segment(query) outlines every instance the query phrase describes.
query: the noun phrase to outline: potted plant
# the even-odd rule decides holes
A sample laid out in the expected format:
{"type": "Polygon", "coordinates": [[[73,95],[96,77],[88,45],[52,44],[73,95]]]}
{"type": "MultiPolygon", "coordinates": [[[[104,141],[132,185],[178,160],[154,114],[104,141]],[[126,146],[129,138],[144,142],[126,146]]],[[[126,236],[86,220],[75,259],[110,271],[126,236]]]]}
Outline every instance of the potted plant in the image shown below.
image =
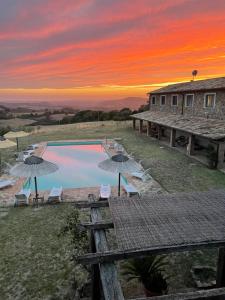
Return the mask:
{"type": "Polygon", "coordinates": [[[164,268],[167,264],[164,257],[152,255],[144,258],[137,258],[131,259],[123,264],[123,268],[122,275],[125,275],[128,281],[136,279],[143,284],[144,290],[146,296],[149,297],[161,295],[167,293],[167,289],[168,287],[166,278],[163,274],[164,268]]]}
{"type": "Polygon", "coordinates": [[[217,151],[215,149],[212,145],[209,145],[207,149],[207,155],[209,166],[209,168],[214,169],[217,167],[218,159],[217,151]]]}

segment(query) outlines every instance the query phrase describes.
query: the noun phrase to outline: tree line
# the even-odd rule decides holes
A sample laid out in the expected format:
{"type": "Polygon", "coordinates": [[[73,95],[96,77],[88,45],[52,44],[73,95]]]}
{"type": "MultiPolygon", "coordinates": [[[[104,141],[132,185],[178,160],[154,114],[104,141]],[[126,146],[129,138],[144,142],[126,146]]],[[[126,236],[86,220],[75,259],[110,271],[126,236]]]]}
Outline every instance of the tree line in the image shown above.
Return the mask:
{"type": "Polygon", "coordinates": [[[138,110],[132,110],[129,108],[124,108],[120,110],[105,111],[99,110],[83,110],[78,112],[73,116],[65,116],[60,122],[61,124],[76,123],[84,122],[101,121],[106,121],[110,120],[117,121],[122,121],[129,120],[131,115],[137,113],[142,112],[149,109],[147,103],[146,105],[142,105],[138,110]]]}

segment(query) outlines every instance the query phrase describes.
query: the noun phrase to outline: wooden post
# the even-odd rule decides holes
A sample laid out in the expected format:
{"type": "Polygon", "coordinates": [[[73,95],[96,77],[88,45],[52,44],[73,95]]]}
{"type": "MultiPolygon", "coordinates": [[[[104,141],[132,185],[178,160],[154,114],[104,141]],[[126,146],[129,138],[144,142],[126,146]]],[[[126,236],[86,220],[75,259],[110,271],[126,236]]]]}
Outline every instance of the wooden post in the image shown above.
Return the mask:
{"type": "MultiPolygon", "coordinates": [[[[123,295],[121,286],[119,281],[116,267],[114,263],[112,262],[108,262],[110,263],[100,263],[98,267],[99,267],[101,282],[102,289],[104,294],[104,299],[111,300],[124,300],[124,296],[123,295]]],[[[106,234],[104,229],[101,229],[97,230],[93,230],[96,250],[96,252],[102,252],[100,253],[108,252],[109,250],[106,234]]],[[[91,208],[91,222],[94,223],[98,222],[102,222],[102,218],[101,213],[99,208],[91,208]]],[[[96,298],[96,300],[100,300],[100,298],[96,298]]]]}
{"type": "Polygon", "coordinates": [[[192,134],[190,134],[189,137],[189,142],[187,148],[187,155],[192,156],[190,155],[194,155],[194,146],[195,136],[192,134]]]}
{"type": "Polygon", "coordinates": [[[171,128],[170,135],[170,147],[175,147],[175,146],[176,140],[175,142],[176,138],[176,130],[173,128],[171,128]]]}
{"type": "Polygon", "coordinates": [[[138,120],[140,121],[139,124],[139,132],[142,133],[143,127],[143,120],[138,120]]]}
{"type": "Polygon", "coordinates": [[[147,121],[147,136],[150,136],[151,130],[151,122],[147,121]]]}
{"type": "MultiPolygon", "coordinates": [[[[101,285],[99,268],[98,264],[93,264],[91,267],[91,280],[92,300],[100,300],[101,298],[101,289],[102,291],[101,285]]],[[[96,253],[96,250],[94,236],[94,230],[91,230],[90,234],[90,238],[91,246],[90,244],[91,251],[92,253],[96,253]]]]}
{"type": "Polygon", "coordinates": [[[224,159],[225,151],[225,143],[219,143],[218,148],[218,161],[217,168],[219,168],[220,169],[225,167],[224,159]]]}
{"type": "Polygon", "coordinates": [[[179,300],[205,300],[224,300],[225,290],[225,288],[211,288],[213,289],[205,290],[190,291],[183,293],[179,292],[175,294],[172,294],[160,296],[154,296],[146,298],[135,298],[129,299],[132,300],[179,300]]]}
{"type": "Polygon", "coordinates": [[[216,283],[217,287],[225,287],[225,247],[220,247],[218,251],[218,255],[217,270],[217,274],[216,283]]]}
{"type": "Polygon", "coordinates": [[[133,130],[136,130],[136,120],[137,119],[133,118],[133,130]]]}
{"type": "Polygon", "coordinates": [[[160,140],[162,135],[161,126],[159,125],[157,125],[158,135],[158,140],[160,140]]]}

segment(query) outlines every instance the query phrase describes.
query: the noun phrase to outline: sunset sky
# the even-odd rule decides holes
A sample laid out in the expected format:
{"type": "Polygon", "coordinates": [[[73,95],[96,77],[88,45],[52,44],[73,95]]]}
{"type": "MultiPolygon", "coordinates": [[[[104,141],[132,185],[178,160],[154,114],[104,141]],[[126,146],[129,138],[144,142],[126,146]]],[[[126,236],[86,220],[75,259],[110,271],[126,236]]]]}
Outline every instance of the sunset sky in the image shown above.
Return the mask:
{"type": "Polygon", "coordinates": [[[198,79],[213,77],[225,76],[225,0],[220,0],[0,0],[0,100],[64,100],[82,99],[93,101],[97,99],[114,99],[129,96],[136,96],[145,97],[147,92],[163,85],[173,82],[190,80],[193,68],[199,70],[198,79]]]}

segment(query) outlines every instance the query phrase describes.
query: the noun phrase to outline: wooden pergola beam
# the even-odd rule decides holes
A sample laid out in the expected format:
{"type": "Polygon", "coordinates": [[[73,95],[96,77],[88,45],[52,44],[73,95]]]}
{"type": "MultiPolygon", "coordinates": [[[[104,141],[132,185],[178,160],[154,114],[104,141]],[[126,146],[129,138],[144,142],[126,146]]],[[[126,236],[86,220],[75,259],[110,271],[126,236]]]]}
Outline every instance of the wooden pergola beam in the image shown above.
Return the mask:
{"type": "Polygon", "coordinates": [[[142,257],[150,255],[155,255],[166,254],[176,252],[180,252],[196,250],[205,248],[209,248],[224,247],[225,245],[225,239],[224,241],[212,242],[205,242],[190,244],[166,246],[162,247],[154,247],[142,249],[126,250],[119,250],[109,251],[105,252],[101,251],[98,253],[94,253],[84,255],[77,258],[78,262],[82,264],[94,264],[98,263],[109,262],[137,257],[142,257]]]}
{"type": "Polygon", "coordinates": [[[94,222],[96,223],[88,222],[84,222],[80,223],[80,226],[84,227],[91,230],[93,229],[97,230],[95,229],[109,229],[114,228],[114,223],[113,225],[112,221],[105,221],[103,222],[94,222]]]}
{"type": "Polygon", "coordinates": [[[194,300],[212,299],[216,299],[220,300],[225,298],[220,297],[225,295],[225,288],[217,288],[219,289],[201,290],[192,292],[182,293],[173,294],[160,296],[157,296],[149,298],[143,298],[129,299],[132,300],[156,300],[192,300],[196,299],[194,300]]]}
{"type": "Polygon", "coordinates": [[[74,203],[74,205],[75,207],[80,209],[83,208],[95,208],[108,207],[109,205],[109,204],[108,200],[103,200],[95,202],[93,201],[94,202],[90,201],[92,202],[86,201],[78,201],[74,203]]]}

